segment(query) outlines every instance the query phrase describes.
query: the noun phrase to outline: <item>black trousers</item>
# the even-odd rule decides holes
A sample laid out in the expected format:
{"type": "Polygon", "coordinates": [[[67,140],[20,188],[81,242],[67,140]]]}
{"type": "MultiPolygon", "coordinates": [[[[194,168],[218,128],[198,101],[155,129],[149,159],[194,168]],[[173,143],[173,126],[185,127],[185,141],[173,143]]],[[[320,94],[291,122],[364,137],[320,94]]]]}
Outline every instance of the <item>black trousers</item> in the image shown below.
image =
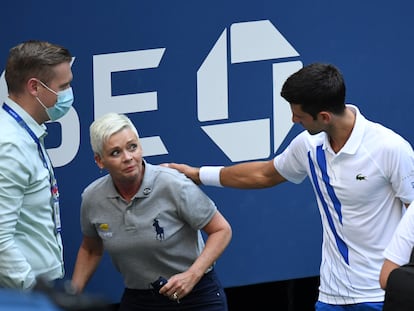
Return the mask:
{"type": "Polygon", "coordinates": [[[221,284],[215,271],[213,270],[203,276],[188,295],[178,301],[180,302],[171,300],[167,297],[153,290],[139,290],[126,288],[121,299],[119,311],[153,311],[166,310],[175,311],[179,310],[194,311],[228,311],[226,294],[221,284]]]}

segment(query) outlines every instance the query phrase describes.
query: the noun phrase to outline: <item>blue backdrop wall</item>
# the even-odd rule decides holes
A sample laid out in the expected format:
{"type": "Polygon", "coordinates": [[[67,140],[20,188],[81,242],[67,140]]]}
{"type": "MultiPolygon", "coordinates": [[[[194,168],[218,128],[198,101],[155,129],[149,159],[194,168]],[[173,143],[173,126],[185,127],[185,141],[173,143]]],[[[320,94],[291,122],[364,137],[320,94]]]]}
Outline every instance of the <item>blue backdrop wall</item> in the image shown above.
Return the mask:
{"type": "MultiPolygon", "coordinates": [[[[137,126],[142,139],[146,160],[154,164],[173,161],[199,165],[229,165],[237,162],[271,158],[286,146],[293,136],[303,130],[297,125],[292,125],[289,107],[279,96],[280,87],[288,75],[305,65],[317,61],[333,63],[341,69],[347,82],[347,101],[357,105],[368,118],[379,121],[414,142],[414,134],[411,128],[414,92],[412,74],[414,67],[412,57],[414,46],[412,13],[414,5],[411,1],[279,1],[267,0],[189,1],[181,0],[159,1],[95,1],[6,0],[1,3],[0,36],[0,101],[7,96],[3,70],[10,47],[29,39],[41,39],[64,45],[70,49],[74,57],[73,63],[75,103],[69,114],[60,121],[48,123],[49,133],[46,143],[56,169],[62,200],[63,232],[67,278],[70,278],[81,238],[79,222],[80,195],[84,187],[102,174],[94,163],[88,137],[88,127],[96,117],[108,111],[127,113],[137,126]]],[[[285,184],[273,189],[259,190],[241,190],[204,187],[233,226],[234,234],[232,242],[217,264],[217,268],[226,287],[319,275],[321,232],[319,215],[310,183],[306,180],[302,185],[285,184]]],[[[88,287],[88,291],[103,294],[117,302],[123,289],[122,280],[106,256],[88,287]]]]}

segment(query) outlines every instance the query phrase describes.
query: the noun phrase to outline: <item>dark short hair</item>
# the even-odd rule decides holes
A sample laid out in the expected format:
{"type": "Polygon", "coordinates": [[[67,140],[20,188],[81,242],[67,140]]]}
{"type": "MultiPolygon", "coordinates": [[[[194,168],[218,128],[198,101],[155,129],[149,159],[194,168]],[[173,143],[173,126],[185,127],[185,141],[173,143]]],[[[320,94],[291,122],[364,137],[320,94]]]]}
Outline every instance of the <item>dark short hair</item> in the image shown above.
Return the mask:
{"type": "Polygon", "coordinates": [[[46,83],[53,79],[55,74],[53,67],[65,62],[71,62],[72,57],[69,51],[62,46],[43,41],[29,40],[18,45],[10,49],[5,71],[5,78],[8,88],[9,93],[21,93],[27,80],[33,77],[36,77],[46,83]]]}
{"type": "Polygon", "coordinates": [[[289,77],[285,82],[281,91],[281,96],[291,104],[296,104],[301,106],[302,110],[316,118],[317,114],[322,111],[328,111],[337,114],[342,114],[345,110],[345,97],[346,89],[344,80],[340,71],[334,66],[330,64],[314,63],[304,67],[289,77]]]}

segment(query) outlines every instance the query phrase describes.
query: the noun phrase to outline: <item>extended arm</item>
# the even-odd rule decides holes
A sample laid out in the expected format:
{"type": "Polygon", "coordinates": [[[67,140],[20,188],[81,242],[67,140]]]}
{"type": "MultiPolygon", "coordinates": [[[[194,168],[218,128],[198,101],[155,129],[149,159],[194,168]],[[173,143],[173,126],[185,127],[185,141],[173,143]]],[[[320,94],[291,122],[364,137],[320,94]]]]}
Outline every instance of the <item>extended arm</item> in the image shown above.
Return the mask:
{"type": "Polygon", "coordinates": [[[98,238],[93,238],[85,236],[84,235],[82,243],[79,249],[72,279],[72,286],[78,294],[83,291],[86,285],[98,266],[103,254],[103,247],[102,240],[98,238]]]}
{"type": "Polygon", "coordinates": [[[219,178],[219,183],[223,186],[244,189],[255,189],[271,187],[283,182],[287,180],[274,168],[273,160],[267,161],[258,161],[235,164],[235,165],[224,167],[220,170],[218,175],[218,170],[211,170],[207,167],[202,167],[201,169],[205,171],[200,175],[200,168],[193,167],[189,166],[185,164],[169,163],[168,166],[177,170],[183,173],[197,184],[213,185],[217,183],[208,181],[219,178]]]}

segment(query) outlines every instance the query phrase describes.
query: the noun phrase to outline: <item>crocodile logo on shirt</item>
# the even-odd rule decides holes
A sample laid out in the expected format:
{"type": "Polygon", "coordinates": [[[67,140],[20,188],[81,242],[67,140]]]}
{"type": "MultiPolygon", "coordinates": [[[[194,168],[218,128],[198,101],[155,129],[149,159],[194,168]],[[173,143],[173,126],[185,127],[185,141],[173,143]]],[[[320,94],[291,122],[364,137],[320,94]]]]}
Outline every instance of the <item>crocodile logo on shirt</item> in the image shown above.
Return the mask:
{"type": "Polygon", "coordinates": [[[363,180],[367,180],[367,177],[361,174],[357,174],[356,176],[356,180],[362,181],[363,180]]]}

